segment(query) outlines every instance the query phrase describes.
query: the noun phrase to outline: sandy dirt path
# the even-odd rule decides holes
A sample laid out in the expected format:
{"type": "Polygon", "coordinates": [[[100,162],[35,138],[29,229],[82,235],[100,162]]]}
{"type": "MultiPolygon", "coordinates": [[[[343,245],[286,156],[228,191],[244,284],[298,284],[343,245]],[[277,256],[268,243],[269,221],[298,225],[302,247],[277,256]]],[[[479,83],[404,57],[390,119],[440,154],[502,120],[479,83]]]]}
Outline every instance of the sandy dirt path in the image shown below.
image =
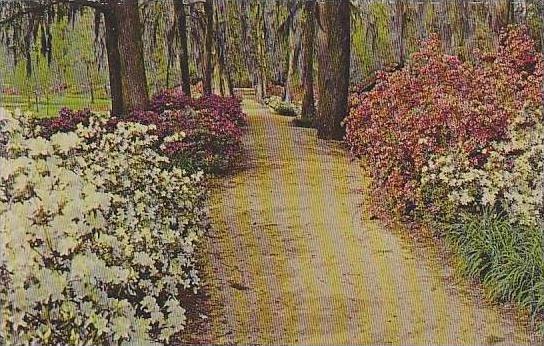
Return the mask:
{"type": "Polygon", "coordinates": [[[252,100],[245,100],[243,106],[249,117],[249,128],[244,140],[247,152],[247,165],[240,173],[220,180],[212,195],[211,208],[213,231],[205,245],[206,261],[205,269],[212,308],[207,332],[202,335],[202,341],[215,344],[321,344],[388,345],[511,345],[532,344],[525,329],[498,310],[451,284],[453,271],[437,260],[431,250],[416,248],[410,241],[387,229],[364,213],[365,178],[359,165],[351,160],[339,144],[317,140],[313,130],[292,127],[288,118],[277,116],[252,100]]]}

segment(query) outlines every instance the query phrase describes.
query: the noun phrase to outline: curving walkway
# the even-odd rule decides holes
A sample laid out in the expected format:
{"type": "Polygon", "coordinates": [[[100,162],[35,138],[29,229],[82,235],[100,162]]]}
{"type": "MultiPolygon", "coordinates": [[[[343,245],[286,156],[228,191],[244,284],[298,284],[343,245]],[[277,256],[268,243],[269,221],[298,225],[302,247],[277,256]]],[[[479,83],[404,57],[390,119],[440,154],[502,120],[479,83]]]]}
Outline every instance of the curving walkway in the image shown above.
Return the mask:
{"type": "Polygon", "coordinates": [[[317,140],[312,130],[291,127],[288,118],[276,116],[252,100],[244,100],[244,107],[249,116],[250,125],[245,140],[248,163],[246,169],[234,176],[220,180],[213,196],[211,206],[213,232],[205,245],[208,288],[213,313],[202,341],[215,344],[293,344],[422,345],[517,345],[530,343],[527,332],[509,317],[500,317],[500,312],[450,285],[452,273],[437,262],[431,250],[414,248],[409,241],[389,231],[363,213],[365,178],[356,162],[351,162],[339,144],[317,140]]]}

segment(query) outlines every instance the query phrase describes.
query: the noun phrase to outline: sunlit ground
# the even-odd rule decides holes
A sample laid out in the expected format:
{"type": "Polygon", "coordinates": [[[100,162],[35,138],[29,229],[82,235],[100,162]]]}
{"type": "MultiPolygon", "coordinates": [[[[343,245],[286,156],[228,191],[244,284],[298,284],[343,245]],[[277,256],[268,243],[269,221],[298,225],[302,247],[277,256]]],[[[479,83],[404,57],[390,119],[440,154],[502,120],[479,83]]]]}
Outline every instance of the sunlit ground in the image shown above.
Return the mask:
{"type": "Polygon", "coordinates": [[[110,99],[96,98],[93,103],[88,95],[59,95],[51,96],[48,101],[44,98],[42,98],[36,103],[35,98],[17,95],[4,95],[0,94],[0,106],[11,110],[20,109],[24,111],[29,111],[35,114],[39,117],[49,117],[57,115],[60,109],[64,107],[75,109],[89,108],[94,111],[99,112],[106,111],[111,108],[111,103],[110,99]]]}

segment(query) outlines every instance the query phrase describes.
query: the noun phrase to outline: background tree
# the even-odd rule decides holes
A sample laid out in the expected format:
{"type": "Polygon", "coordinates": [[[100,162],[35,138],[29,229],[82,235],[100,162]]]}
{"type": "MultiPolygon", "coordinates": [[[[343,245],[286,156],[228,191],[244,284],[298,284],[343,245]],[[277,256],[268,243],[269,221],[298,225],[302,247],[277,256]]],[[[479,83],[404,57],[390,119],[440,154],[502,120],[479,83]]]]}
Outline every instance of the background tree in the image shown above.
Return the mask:
{"type": "MultiPolygon", "coordinates": [[[[141,24],[139,16],[138,2],[126,0],[41,0],[29,1],[19,0],[14,1],[1,0],[0,5],[0,24],[3,35],[3,42],[14,47],[14,56],[23,53],[27,62],[27,74],[31,75],[32,63],[31,48],[39,37],[38,30],[42,26],[46,39],[42,39],[42,53],[51,57],[51,49],[53,37],[49,33],[55,18],[68,17],[71,22],[75,22],[77,15],[90,8],[98,14],[102,13],[105,17],[105,30],[108,60],[114,63],[114,67],[110,66],[110,88],[112,92],[113,112],[125,114],[131,110],[145,106],[148,102],[147,83],[144,64],[143,48],[141,38],[141,24]],[[113,94],[120,90],[120,94],[113,94]]],[[[95,25],[100,25],[100,21],[96,21],[95,25]]]]}
{"type": "Polygon", "coordinates": [[[333,2],[329,1],[319,2],[318,58],[318,84],[319,102],[316,123],[319,138],[327,139],[341,139],[344,133],[341,122],[348,114],[348,100],[350,69],[350,0],[340,0],[333,2]]]}
{"type": "Polygon", "coordinates": [[[301,34],[299,16],[296,12],[296,8],[300,5],[300,1],[297,0],[288,2],[289,7],[292,9],[285,23],[285,31],[287,32],[288,46],[287,73],[285,85],[284,100],[287,102],[292,102],[297,88],[299,64],[298,64],[301,47],[301,34]]]}
{"type": "Polygon", "coordinates": [[[213,59],[214,26],[214,13],[213,0],[205,0],[204,5],[204,10],[206,23],[205,36],[205,50],[204,48],[205,56],[203,72],[204,74],[203,85],[203,90],[204,94],[211,94],[212,92],[213,59]]]}
{"type": "Polygon", "coordinates": [[[301,119],[302,118],[305,123],[313,123],[315,116],[314,83],[314,65],[315,43],[315,36],[316,32],[315,23],[315,14],[316,4],[315,0],[306,0],[304,5],[303,20],[302,72],[303,96],[301,119]]]}
{"type": "Polygon", "coordinates": [[[177,33],[180,46],[180,57],[181,85],[183,92],[187,95],[191,95],[190,80],[189,65],[188,42],[186,12],[183,0],[174,0],[174,5],[177,28],[177,33]]]}
{"type": "Polygon", "coordinates": [[[112,1],[110,5],[117,19],[117,23],[118,40],[117,45],[120,57],[121,87],[123,103],[123,112],[125,114],[135,109],[142,109],[146,107],[149,99],[144,61],[141,27],[140,16],[137,1],[127,1],[119,3],[112,1]]]}

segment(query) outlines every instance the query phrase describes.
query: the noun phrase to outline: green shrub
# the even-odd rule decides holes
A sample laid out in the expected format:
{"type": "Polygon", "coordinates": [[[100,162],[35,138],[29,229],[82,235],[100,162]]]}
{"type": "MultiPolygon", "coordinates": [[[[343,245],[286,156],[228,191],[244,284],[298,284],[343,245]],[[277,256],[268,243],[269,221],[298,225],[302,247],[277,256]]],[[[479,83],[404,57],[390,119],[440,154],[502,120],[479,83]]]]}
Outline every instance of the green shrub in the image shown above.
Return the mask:
{"type": "Polygon", "coordinates": [[[301,108],[289,102],[283,101],[280,97],[272,96],[265,101],[265,102],[270,108],[280,115],[294,117],[301,113],[301,108]]]}
{"type": "Polygon", "coordinates": [[[12,117],[6,120],[1,132],[10,134],[6,156],[0,159],[0,270],[0,301],[1,309],[0,340],[8,344],[58,344],[91,345],[121,343],[150,344],[154,342],[166,343],[186,326],[185,310],[181,303],[183,296],[190,294],[200,286],[195,263],[195,251],[198,240],[207,227],[203,204],[205,193],[201,181],[201,172],[190,175],[170,164],[169,159],[156,153],[157,137],[149,135],[152,127],[134,123],[118,123],[113,133],[105,129],[106,119],[91,116],[88,127],[79,125],[77,131],[53,134],[50,139],[27,137],[24,124],[12,117]]]}

